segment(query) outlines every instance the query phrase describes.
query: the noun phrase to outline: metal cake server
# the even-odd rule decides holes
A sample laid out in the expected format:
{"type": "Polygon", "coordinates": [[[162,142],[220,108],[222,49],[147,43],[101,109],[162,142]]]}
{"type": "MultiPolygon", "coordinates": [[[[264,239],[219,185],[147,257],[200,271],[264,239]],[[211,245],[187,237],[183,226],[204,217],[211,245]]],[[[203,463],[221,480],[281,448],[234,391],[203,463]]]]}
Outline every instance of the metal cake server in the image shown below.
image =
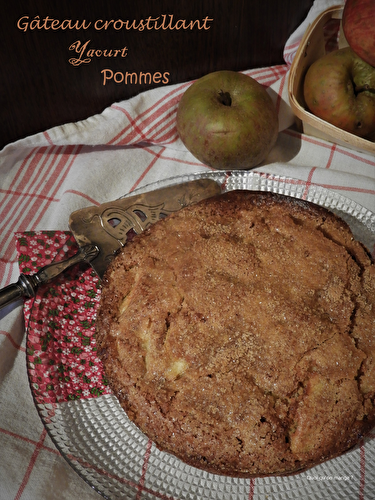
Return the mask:
{"type": "Polygon", "coordinates": [[[83,262],[90,264],[100,279],[118,250],[123,247],[132,236],[142,232],[153,223],[184,207],[221,193],[221,187],[217,182],[211,179],[199,179],[185,183],[173,185],[144,193],[123,198],[96,206],[84,208],[72,213],[69,220],[69,227],[79,247],[78,252],[70,258],[49,264],[43,267],[36,273],[32,275],[21,274],[18,281],[0,290],[0,308],[4,307],[14,301],[24,297],[29,298],[34,297],[39,286],[51,281],[68,268],[76,264],[83,262]]]}

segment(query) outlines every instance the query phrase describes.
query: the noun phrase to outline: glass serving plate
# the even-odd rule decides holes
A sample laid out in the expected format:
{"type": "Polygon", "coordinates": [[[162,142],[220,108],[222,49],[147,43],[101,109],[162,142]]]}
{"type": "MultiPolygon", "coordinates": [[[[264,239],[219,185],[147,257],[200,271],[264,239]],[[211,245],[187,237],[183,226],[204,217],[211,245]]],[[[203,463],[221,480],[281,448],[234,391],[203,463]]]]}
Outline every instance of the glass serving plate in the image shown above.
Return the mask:
{"type": "MultiPolygon", "coordinates": [[[[249,480],[210,474],[187,465],[169,454],[159,451],[151,441],[131,422],[110,390],[90,391],[78,391],[82,398],[61,397],[61,387],[51,384],[45,389],[51,397],[41,397],[40,375],[36,377],[36,364],[35,349],[30,347],[33,342],[42,345],[51,328],[51,308],[40,306],[42,300],[38,296],[31,309],[32,324],[28,330],[27,366],[31,389],[38,412],[52,439],[63,456],[81,477],[104,497],[113,500],[135,499],[194,500],[210,499],[221,500],[301,498],[331,499],[336,498],[357,499],[363,475],[361,459],[365,446],[367,457],[367,481],[371,480],[371,457],[375,457],[375,442],[369,435],[357,447],[337,458],[294,476],[262,478],[249,480]]],[[[304,181],[252,171],[233,171],[229,172],[207,172],[180,176],[163,180],[133,191],[131,195],[202,178],[212,178],[221,186],[222,192],[240,189],[259,191],[268,191],[306,200],[325,207],[335,212],[349,224],[354,234],[372,253],[375,243],[375,216],[372,212],[340,194],[314,184],[307,185],[304,181]]],[[[54,347],[45,348],[40,363],[53,366],[56,374],[61,368],[66,377],[74,367],[69,365],[69,358],[56,340],[54,347]]],[[[82,348],[80,363],[90,363],[93,367],[96,361],[90,361],[89,355],[95,356],[95,343],[88,340],[87,354],[82,348]]],[[[82,335],[82,331],[74,332],[74,327],[68,330],[60,333],[68,343],[68,335],[82,335]]],[[[76,385],[84,382],[82,376],[75,379],[76,385]]],[[[95,316],[96,299],[90,314],[95,316]]],[[[54,295],[50,285],[51,300],[57,300],[54,295]]],[[[84,318],[80,318],[80,325],[84,324],[84,318]]],[[[61,384],[65,383],[61,375],[61,384]]]]}

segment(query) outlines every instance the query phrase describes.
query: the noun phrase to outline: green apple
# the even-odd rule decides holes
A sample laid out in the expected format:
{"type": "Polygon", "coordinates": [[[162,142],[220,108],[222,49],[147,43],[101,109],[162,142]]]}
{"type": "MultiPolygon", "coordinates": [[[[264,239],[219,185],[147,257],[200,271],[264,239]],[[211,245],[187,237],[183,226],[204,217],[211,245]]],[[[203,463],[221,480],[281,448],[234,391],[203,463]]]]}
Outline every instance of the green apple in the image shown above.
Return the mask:
{"type": "Polygon", "coordinates": [[[249,169],[261,163],[266,157],[275,144],[278,134],[278,116],[272,100],[264,87],[254,79],[242,73],[231,71],[218,71],[206,75],[194,82],[183,95],[178,106],[177,117],[177,130],[182,141],[190,152],[203,163],[213,168],[222,170],[249,169]]]}
{"type": "Polygon", "coordinates": [[[353,52],[351,48],[347,47],[328,54],[317,60],[309,67],[304,80],[304,98],[309,111],[318,117],[341,129],[361,137],[367,138],[375,132],[375,68],[366,63],[353,52]]]}

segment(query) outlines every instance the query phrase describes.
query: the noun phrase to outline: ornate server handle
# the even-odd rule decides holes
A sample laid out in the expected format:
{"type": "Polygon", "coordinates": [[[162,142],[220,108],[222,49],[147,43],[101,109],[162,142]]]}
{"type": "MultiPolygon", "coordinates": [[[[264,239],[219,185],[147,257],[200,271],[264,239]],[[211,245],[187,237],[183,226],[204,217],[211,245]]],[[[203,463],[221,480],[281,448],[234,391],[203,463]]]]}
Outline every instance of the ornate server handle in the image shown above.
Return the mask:
{"type": "Polygon", "coordinates": [[[9,285],[6,287],[0,290],[0,309],[21,298],[30,298],[35,296],[37,288],[41,285],[49,282],[71,266],[84,261],[89,262],[97,256],[99,252],[99,248],[95,245],[88,245],[81,248],[80,251],[71,257],[63,261],[53,263],[43,267],[34,275],[29,275],[21,274],[17,282],[9,285]]]}

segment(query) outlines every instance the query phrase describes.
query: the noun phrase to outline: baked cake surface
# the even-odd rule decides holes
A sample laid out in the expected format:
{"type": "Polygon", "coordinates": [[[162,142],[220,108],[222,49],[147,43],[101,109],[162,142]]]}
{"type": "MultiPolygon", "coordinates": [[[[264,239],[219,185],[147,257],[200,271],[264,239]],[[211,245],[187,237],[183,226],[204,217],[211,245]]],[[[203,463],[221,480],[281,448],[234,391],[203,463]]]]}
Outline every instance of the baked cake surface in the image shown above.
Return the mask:
{"type": "Polygon", "coordinates": [[[128,243],[111,264],[103,281],[101,301],[97,319],[97,346],[110,386],[130,418],[160,449],[173,454],[189,464],[213,473],[242,477],[291,474],[331,458],[354,446],[375,423],[374,399],[375,383],[375,337],[374,333],[375,271],[371,259],[361,244],[354,240],[346,223],[325,209],[302,201],[270,193],[234,191],[185,208],[154,225],[128,243]]]}

